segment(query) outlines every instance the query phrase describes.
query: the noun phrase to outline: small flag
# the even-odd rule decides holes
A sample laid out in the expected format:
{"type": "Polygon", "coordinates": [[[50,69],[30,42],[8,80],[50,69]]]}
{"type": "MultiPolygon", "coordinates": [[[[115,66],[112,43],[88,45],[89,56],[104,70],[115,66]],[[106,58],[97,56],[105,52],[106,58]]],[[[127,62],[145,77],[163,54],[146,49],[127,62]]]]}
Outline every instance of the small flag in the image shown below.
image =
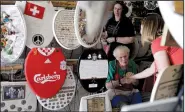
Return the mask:
{"type": "Polygon", "coordinates": [[[32,3],[26,2],[26,6],[24,12],[24,14],[30,16],[40,19],[42,19],[45,11],[45,7],[40,6],[32,3]]]}

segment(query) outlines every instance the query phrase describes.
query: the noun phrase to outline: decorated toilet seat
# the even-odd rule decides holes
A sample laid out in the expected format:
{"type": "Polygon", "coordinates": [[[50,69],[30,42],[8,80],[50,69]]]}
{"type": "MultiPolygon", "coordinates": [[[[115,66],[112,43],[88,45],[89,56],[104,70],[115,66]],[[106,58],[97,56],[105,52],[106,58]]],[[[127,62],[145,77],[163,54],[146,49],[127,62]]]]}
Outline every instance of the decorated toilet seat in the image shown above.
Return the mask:
{"type": "Polygon", "coordinates": [[[87,24],[85,12],[84,10],[83,12],[81,8],[80,10],[79,3],[80,2],[77,2],[76,9],[75,8],[74,22],[75,34],[77,38],[79,43],[83,46],[87,48],[90,48],[95,46],[100,40],[101,35],[103,30],[103,26],[100,28],[98,33],[97,34],[94,38],[87,37],[86,30],[86,24],[87,24]]]}
{"type": "Polygon", "coordinates": [[[148,10],[154,10],[158,7],[157,2],[158,1],[144,1],[144,7],[148,10]]]}
{"type": "Polygon", "coordinates": [[[15,62],[21,55],[24,50],[27,38],[27,30],[25,20],[23,15],[21,11],[18,6],[12,5],[1,5],[1,44],[2,48],[1,53],[1,63],[2,65],[15,62]]]}
{"type": "Polygon", "coordinates": [[[48,98],[52,97],[57,94],[61,87],[64,83],[66,76],[66,63],[65,58],[60,48],[33,48],[28,54],[26,59],[25,62],[25,73],[27,81],[29,85],[36,95],[37,95],[42,98],[48,98]]]}
{"type": "Polygon", "coordinates": [[[36,111],[37,107],[37,102],[35,94],[32,92],[28,85],[26,81],[20,82],[9,82],[5,81],[7,82],[1,82],[1,111],[3,112],[14,111],[18,112],[23,111],[36,111]]]}
{"type": "Polygon", "coordinates": [[[106,55],[103,49],[88,49],[83,52],[79,60],[78,71],[79,76],[81,84],[86,91],[91,92],[96,92],[103,88],[104,87],[106,79],[107,79],[108,71],[108,60],[106,55]]]}
{"type": "Polygon", "coordinates": [[[78,48],[81,45],[78,42],[78,41],[75,34],[74,27],[74,18],[75,10],[66,10],[62,9],[64,10],[59,10],[55,15],[53,21],[53,33],[55,38],[59,45],[66,49],[71,50],[78,48]]]}
{"type": "Polygon", "coordinates": [[[26,23],[28,32],[27,33],[27,39],[26,46],[30,48],[39,47],[45,47],[49,45],[53,38],[52,25],[52,20],[55,13],[53,6],[51,1],[16,1],[15,4],[16,5],[19,7],[24,15],[24,16],[26,23]]]}
{"type": "Polygon", "coordinates": [[[45,108],[49,110],[59,110],[65,108],[72,100],[75,94],[76,86],[75,78],[73,73],[71,69],[69,69],[71,68],[67,66],[67,74],[64,84],[61,88],[59,92],[54,96],[50,98],[45,99],[43,98],[39,98],[41,97],[37,96],[37,99],[41,105],[45,108]]]}
{"type": "Polygon", "coordinates": [[[106,91],[107,92],[91,95],[82,97],[80,102],[79,111],[112,111],[112,108],[109,96],[108,92],[106,91]],[[95,109],[95,105],[97,105],[98,108],[96,108],[95,109]]]}
{"type": "Polygon", "coordinates": [[[125,4],[128,8],[128,12],[126,13],[126,17],[130,17],[132,13],[132,7],[133,9],[132,2],[130,1],[124,1],[125,4]]]}

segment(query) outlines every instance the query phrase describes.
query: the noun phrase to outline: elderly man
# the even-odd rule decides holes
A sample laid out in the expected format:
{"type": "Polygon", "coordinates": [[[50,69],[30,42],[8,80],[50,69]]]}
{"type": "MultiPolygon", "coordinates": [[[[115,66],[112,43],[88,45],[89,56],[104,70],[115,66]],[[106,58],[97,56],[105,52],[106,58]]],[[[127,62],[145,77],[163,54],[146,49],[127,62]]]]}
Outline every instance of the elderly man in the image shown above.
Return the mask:
{"type": "Polygon", "coordinates": [[[109,94],[113,94],[114,92],[114,95],[110,95],[108,96],[113,96],[113,98],[111,102],[114,109],[114,107],[118,108],[117,104],[118,102],[120,107],[122,104],[119,103],[133,104],[139,103],[143,100],[141,100],[141,96],[138,89],[133,88],[138,85],[138,80],[132,79],[127,78],[137,73],[136,65],[134,61],[133,60],[129,60],[129,53],[130,51],[128,47],[124,46],[119,46],[114,49],[113,54],[116,59],[117,60],[110,61],[109,64],[109,70],[107,79],[106,84],[106,88],[110,91],[109,94]]]}

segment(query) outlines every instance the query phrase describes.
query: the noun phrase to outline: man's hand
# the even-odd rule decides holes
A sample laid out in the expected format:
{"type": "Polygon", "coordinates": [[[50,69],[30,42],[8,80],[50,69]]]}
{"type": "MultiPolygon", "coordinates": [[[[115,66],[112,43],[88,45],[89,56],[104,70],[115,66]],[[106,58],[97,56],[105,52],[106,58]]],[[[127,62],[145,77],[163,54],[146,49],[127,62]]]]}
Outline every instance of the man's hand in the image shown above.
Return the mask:
{"type": "Polygon", "coordinates": [[[128,78],[134,75],[132,72],[127,72],[126,75],[127,79],[128,78]]]}
{"type": "Polygon", "coordinates": [[[120,80],[121,84],[131,84],[131,83],[135,85],[137,85],[137,80],[132,78],[131,78],[134,74],[132,72],[128,72],[126,75],[126,77],[125,77],[120,80]]]}
{"type": "Polygon", "coordinates": [[[133,80],[125,77],[120,80],[121,84],[130,84],[134,81],[133,80]]]}
{"type": "Polygon", "coordinates": [[[135,75],[131,72],[129,72],[126,74],[127,82],[128,84],[132,83],[132,84],[136,85],[134,84],[138,81],[137,80],[132,78],[132,76],[133,76],[135,75]]]}
{"type": "Polygon", "coordinates": [[[126,84],[126,78],[124,77],[125,78],[121,78],[120,82],[122,83],[120,84],[126,84]]]}
{"type": "Polygon", "coordinates": [[[114,42],[115,42],[115,38],[113,37],[109,37],[108,39],[107,37],[107,42],[111,43],[114,42]]]}

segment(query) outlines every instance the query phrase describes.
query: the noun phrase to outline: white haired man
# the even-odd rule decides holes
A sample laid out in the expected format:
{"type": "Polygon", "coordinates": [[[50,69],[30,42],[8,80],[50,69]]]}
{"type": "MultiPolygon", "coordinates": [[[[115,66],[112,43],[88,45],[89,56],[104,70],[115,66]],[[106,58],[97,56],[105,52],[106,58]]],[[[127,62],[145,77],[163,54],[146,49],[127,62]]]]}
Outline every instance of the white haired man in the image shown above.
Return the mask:
{"type": "Polygon", "coordinates": [[[142,101],[141,96],[138,89],[134,89],[134,87],[138,85],[138,80],[133,79],[129,79],[128,77],[137,73],[137,70],[135,62],[133,60],[129,60],[129,53],[130,51],[128,47],[124,46],[117,46],[113,52],[113,56],[117,59],[109,62],[109,69],[108,76],[106,82],[106,87],[108,90],[114,90],[112,91],[117,93],[113,94],[120,95],[118,96],[114,96],[113,100],[111,101],[113,108],[118,108],[118,106],[121,106],[120,102],[132,104],[141,103],[142,101]],[[120,96],[124,94],[125,93],[127,93],[126,96],[120,96]],[[119,90],[118,94],[115,90],[119,90]],[[120,103],[119,104],[119,105],[116,104],[120,103]],[[120,91],[121,89],[121,93],[120,91]]]}

